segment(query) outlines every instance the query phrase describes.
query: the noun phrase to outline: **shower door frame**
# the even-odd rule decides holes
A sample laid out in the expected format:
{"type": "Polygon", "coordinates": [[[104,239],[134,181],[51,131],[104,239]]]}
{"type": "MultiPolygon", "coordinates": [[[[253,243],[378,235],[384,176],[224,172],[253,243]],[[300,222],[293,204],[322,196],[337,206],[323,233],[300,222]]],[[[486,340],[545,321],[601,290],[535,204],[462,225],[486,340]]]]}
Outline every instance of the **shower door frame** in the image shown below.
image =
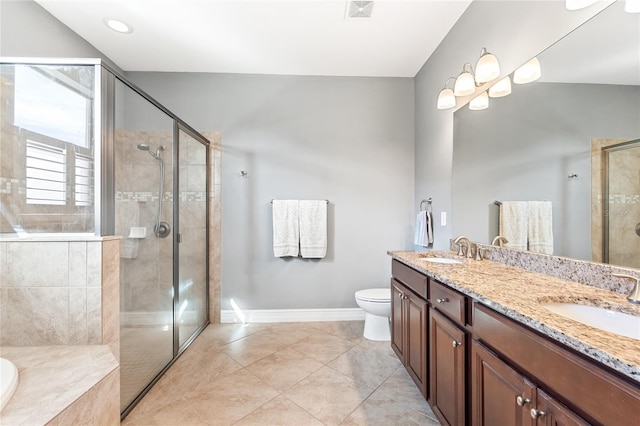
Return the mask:
{"type": "Polygon", "coordinates": [[[209,310],[209,204],[210,185],[209,172],[210,159],[209,154],[211,143],[197,131],[109,65],[101,61],[100,65],[104,68],[101,83],[101,95],[102,107],[101,122],[104,127],[101,131],[100,145],[101,145],[102,170],[110,170],[111,182],[101,182],[102,197],[109,202],[104,202],[100,214],[102,236],[115,234],[115,220],[105,221],[101,219],[115,218],[115,178],[114,157],[115,143],[114,139],[115,113],[115,81],[118,80],[170,117],[173,121],[173,141],[174,147],[172,156],[173,190],[173,234],[172,238],[173,252],[172,264],[173,268],[173,357],[169,362],[125,409],[121,413],[121,420],[125,418],[205,328],[210,323],[209,310]],[[206,149],[207,175],[206,188],[206,245],[207,249],[205,267],[206,294],[205,307],[205,320],[180,347],[179,342],[179,328],[177,324],[179,301],[179,242],[180,237],[179,196],[175,196],[179,188],[179,133],[180,129],[204,145],[206,149]]]}
{"type": "Polygon", "coordinates": [[[603,233],[602,256],[603,263],[609,263],[609,250],[610,246],[609,239],[610,234],[609,230],[610,218],[609,178],[609,153],[628,149],[628,145],[633,145],[640,144],[640,139],[634,139],[615,144],[602,147],[602,166],[603,172],[602,176],[603,196],[603,202],[602,206],[603,210],[603,224],[602,229],[603,233]]]}

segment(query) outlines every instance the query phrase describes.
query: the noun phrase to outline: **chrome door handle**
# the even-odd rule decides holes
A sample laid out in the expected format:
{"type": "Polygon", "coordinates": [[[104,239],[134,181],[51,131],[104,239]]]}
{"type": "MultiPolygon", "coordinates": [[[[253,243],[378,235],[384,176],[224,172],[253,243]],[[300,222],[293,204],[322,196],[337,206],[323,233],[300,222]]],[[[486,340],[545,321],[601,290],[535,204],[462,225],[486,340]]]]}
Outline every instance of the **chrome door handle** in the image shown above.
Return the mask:
{"type": "Polygon", "coordinates": [[[438,302],[436,303],[443,303],[448,302],[448,299],[444,298],[439,298],[435,300],[438,302]]]}
{"type": "Polygon", "coordinates": [[[462,345],[462,343],[455,340],[453,340],[452,343],[452,347],[455,348],[461,345],[462,345]]]}
{"type": "Polygon", "coordinates": [[[517,405],[521,407],[531,402],[531,400],[527,398],[525,398],[521,396],[517,396],[516,401],[517,405]]]}

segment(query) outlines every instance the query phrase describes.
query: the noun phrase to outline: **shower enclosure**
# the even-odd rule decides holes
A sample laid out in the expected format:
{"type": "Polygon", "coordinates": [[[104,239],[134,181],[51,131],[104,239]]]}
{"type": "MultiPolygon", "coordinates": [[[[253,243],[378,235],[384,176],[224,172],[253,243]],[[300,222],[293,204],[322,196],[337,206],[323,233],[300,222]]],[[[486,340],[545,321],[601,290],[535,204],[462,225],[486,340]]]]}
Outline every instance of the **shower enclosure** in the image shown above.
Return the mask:
{"type": "Polygon", "coordinates": [[[1,58],[0,82],[2,89],[2,141],[0,145],[0,177],[2,185],[0,211],[0,237],[27,238],[37,235],[59,239],[87,236],[120,236],[120,336],[121,412],[125,415],[208,323],[209,184],[211,175],[209,141],[117,72],[98,60],[53,60],[47,64],[41,59],[1,58]]]}

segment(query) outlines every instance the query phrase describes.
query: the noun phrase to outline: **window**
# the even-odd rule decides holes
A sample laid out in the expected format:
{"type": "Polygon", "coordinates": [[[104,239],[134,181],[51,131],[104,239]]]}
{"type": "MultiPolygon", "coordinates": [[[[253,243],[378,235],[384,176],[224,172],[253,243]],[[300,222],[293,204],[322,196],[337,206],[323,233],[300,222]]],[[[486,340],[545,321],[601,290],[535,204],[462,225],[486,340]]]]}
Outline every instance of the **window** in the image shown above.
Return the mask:
{"type": "Polygon", "coordinates": [[[89,156],[77,153],[75,155],[75,206],[91,206],[93,203],[93,196],[92,192],[93,184],[93,159],[89,156]]]}
{"type": "Polygon", "coordinates": [[[66,205],[66,187],[67,183],[66,160],[66,149],[57,147],[28,140],[26,150],[26,204],[66,205]]]}

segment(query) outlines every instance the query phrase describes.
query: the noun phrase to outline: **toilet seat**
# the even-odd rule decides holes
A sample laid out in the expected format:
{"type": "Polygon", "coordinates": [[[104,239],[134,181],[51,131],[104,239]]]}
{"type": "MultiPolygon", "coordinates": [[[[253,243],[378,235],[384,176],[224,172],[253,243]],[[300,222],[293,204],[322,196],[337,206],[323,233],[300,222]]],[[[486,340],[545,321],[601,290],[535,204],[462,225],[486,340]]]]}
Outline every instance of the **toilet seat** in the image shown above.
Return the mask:
{"type": "Polygon", "coordinates": [[[390,288],[373,288],[369,289],[365,289],[361,290],[355,292],[355,298],[361,300],[369,302],[378,303],[389,303],[391,299],[391,292],[390,288]]]}

